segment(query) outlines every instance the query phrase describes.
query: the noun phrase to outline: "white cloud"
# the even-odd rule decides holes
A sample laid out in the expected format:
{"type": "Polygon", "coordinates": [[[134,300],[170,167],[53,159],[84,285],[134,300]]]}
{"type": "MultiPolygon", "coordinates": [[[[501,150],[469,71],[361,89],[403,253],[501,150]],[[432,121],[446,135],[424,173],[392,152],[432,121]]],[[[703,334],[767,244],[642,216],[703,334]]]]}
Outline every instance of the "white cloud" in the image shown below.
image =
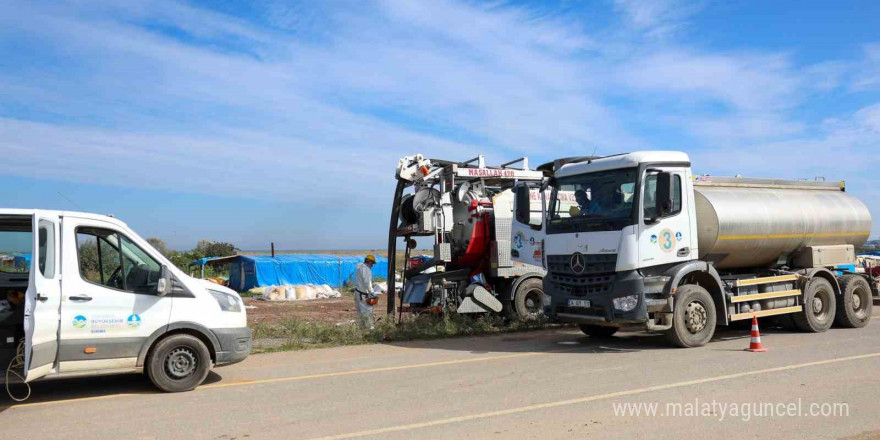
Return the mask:
{"type": "Polygon", "coordinates": [[[872,43],[864,45],[864,50],[865,58],[862,64],[858,66],[858,72],[856,75],[852,86],[854,90],[863,90],[880,88],[880,43],[872,43]]]}
{"type": "MultiPolygon", "coordinates": [[[[25,3],[15,6],[16,14],[0,12],[0,36],[12,46],[28,47],[33,56],[16,51],[0,71],[0,89],[9,106],[24,110],[0,120],[0,150],[8,158],[4,173],[86,182],[286,200],[371,203],[384,208],[398,157],[419,152],[442,158],[469,158],[481,151],[498,160],[527,153],[537,160],[593,152],[611,153],[641,148],[677,148],[688,135],[696,136],[694,154],[712,168],[746,174],[773,174],[772,163],[797,155],[796,170],[813,174],[845,153],[855,158],[876,147],[877,109],[872,107],[818,128],[793,112],[814,94],[835,90],[851,68],[848,63],[832,60],[800,68],[786,51],[720,52],[665,38],[680,30],[695,11],[694,3],[619,1],[614,4],[629,25],[620,31],[602,32],[588,15],[554,13],[503,3],[489,5],[448,0],[351,2],[339,9],[324,3],[272,2],[254,17],[238,18],[172,1],[25,3]],[[658,131],[673,132],[674,145],[659,144],[658,131]],[[742,146],[739,156],[730,154],[730,145],[742,146]]],[[[865,89],[875,83],[868,68],[856,84],[865,89]]],[[[867,46],[867,58],[874,57],[875,46],[867,46]]]]}
{"type": "Polygon", "coordinates": [[[697,53],[689,51],[669,50],[648,55],[623,66],[620,73],[626,84],[638,90],[662,92],[678,95],[685,94],[722,103],[739,110],[750,110],[765,111],[789,107],[797,102],[800,83],[786,56],[781,54],[757,55],[726,55],[697,53]]]}
{"type": "Polygon", "coordinates": [[[685,129],[709,142],[729,144],[740,142],[747,139],[775,139],[786,138],[802,133],[806,128],[804,123],[785,119],[778,114],[770,113],[749,113],[734,116],[713,118],[709,117],[703,117],[683,118],[678,121],[685,129]]]}
{"type": "Polygon", "coordinates": [[[693,1],[685,2],[677,0],[614,0],[615,9],[624,14],[627,23],[635,29],[646,33],[648,37],[661,38],[669,36],[678,31],[688,17],[701,8],[701,2],[693,1]]]}

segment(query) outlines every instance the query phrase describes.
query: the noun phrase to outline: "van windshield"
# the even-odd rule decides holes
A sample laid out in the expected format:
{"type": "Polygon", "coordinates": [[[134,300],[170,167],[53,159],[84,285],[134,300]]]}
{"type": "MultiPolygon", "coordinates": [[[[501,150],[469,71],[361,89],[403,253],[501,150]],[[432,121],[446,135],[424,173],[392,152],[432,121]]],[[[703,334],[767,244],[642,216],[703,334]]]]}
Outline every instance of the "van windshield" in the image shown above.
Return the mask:
{"type": "Polygon", "coordinates": [[[31,262],[32,233],[28,231],[0,231],[0,272],[7,273],[29,273],[31,262]]]}

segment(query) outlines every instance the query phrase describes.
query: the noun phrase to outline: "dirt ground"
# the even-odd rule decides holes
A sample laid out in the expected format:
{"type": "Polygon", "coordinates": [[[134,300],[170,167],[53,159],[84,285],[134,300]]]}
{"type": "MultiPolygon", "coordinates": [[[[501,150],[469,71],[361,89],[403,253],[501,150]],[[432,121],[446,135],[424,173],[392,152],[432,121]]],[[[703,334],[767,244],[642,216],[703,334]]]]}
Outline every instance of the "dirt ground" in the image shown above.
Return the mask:
{"type": "MultiPolygon", "coordinates": [[[[281,322],[292,318],[306,321],[332,324],[354,320],[356,315],[353,296],[344,296],[340,298],[307,300],[303,301],[271,301],[257,300],[250,298],[243,298],[247,309],[248,324],[252,326],[257,323],[272,323],[281,322]]],[[[388,295],[380,295],[379,303],[374,307],[376,317],[384,315],[387,305],[388,295]]]]}

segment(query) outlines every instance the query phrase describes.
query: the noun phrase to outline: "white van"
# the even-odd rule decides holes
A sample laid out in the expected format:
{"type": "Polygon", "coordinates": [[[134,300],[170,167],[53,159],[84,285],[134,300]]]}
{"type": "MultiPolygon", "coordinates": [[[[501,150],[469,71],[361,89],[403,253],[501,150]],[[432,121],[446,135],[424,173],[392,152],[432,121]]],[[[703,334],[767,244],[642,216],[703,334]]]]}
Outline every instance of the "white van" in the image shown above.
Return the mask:
{"type": "Polygon", "coordinates": [[[252,334],[246,323],[246,311],[239,295],[228,288],[187,276],[122,222],[110,216],[73,212],[0,209],[0,371],[5,370],[12,359],[20,338],[25,340],[25,380],[139,372],[145,372],[159,389],[168,392],[189,391],[202,383],[213,365],[226,365],[242,361],[250,353],[252,334]]]}

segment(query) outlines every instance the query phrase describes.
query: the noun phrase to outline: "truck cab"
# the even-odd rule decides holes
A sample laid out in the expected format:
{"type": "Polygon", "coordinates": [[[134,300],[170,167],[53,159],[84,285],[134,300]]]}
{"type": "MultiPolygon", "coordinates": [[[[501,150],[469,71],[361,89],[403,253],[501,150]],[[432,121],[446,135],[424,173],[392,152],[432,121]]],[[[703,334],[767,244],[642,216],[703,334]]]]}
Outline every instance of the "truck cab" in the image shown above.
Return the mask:
{"type": "Polygon", "coordinates": [[[0,353],[0,369],[18,363],[26,382],[44,378],[58,378],[134,372],[145,372],[159,389],[169,392],[192,390],[203,381],[212,367],[239,362],[250,353],[251,332],[246,323],[246,313],[239,294],[225,287],[189,277],[122,222],[111,216],[73,212],[0,209],[0,253],[10,261],[23,260],[23,264],[0,264],[0,330],[4,336],[0,353]]]}
{"type": "MultiPolygon", "coordinates": [[[[864,243],[870,231],[871,217],[863,203],[846,193],[842,182],[789,181],[776,179],[720,178],[693,175],[688,154],[672,151],[645,151],[602,157],[562,159],[553,162],[552,177],[545,183],[543,221],[528,225],[541,240],[543,263],[547,270],[544,280],[544,312],[552,320],[577,324],[589,336],[610,336],[622,327],[639,326],[647,330],[665,331],[675,345],[686,347],[701,346],[710,340],[716,326],[754,317],[788,314],[798,329],[815,332],[827,330],[833,321],[848,327],[863,327],[870,318],[872,280],[855,271],[853,248],[864,243]]],[[[530,214],[527,202],[515,205],[517,218],[528,219],[530,214]]],[[[517,201],[526,200],[528,187],[519,186],[517,201]]]]}
{"type": "MultiPolygon", "coordinates": [[[[544,243],[548,275],[545,280],[545,290],[552,300],[545,307],[545,312],[552,318],[560,321],[602,326],[612,322],[617,326],[637,324],[644,325],[649,322],[649,309],[665,305],[666,301],[659,297],[665,278],[645,269],[668,266],[693,259],[697,248],[696,239],[691,230],[695,228],[693,206],[684,183],[690,181],[691,173],[687,154],[674,152],[647,152],[613,156],[561,165],[550,183],[550,192],[544,225],[544,243]],[[661,171],[671,174],[671,205],[661,213],[658,209],[656,197],[657,178],[661,171]]],[[[596,328],[594,332],[602,332],[604,328],[596,328]]],[[[603,327],[610,331],[616,327],[603,327]]]]}

